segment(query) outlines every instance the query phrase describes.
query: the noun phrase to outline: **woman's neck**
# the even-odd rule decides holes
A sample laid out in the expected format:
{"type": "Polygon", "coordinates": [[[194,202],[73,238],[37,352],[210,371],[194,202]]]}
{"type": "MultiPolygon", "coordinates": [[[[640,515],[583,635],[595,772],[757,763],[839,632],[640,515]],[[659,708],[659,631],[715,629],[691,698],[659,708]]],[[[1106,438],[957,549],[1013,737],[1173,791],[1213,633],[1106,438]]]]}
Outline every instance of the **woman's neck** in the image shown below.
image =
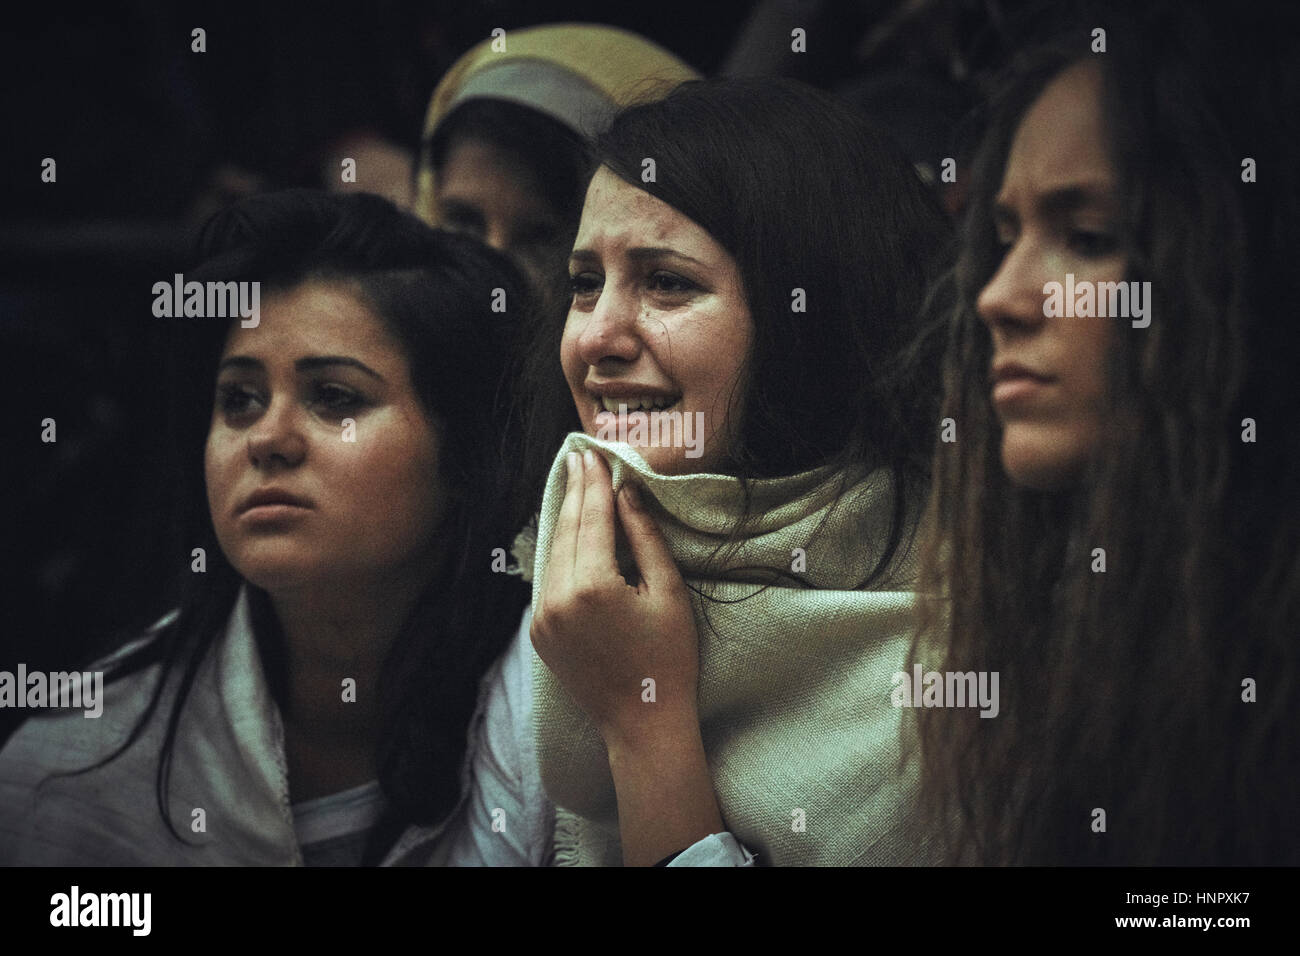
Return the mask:
{"type": "Polygon", "coordinates": [[[291,796],[294,802],[336,792],[377,778],[376,754],[382,697],[380,674],[389,650],[413,610],[427,576],[420,575],[350,586],[319,586],[275,593],[269,596],[283,634],[287,668],[287,697],[282,707],[291,796]]]}

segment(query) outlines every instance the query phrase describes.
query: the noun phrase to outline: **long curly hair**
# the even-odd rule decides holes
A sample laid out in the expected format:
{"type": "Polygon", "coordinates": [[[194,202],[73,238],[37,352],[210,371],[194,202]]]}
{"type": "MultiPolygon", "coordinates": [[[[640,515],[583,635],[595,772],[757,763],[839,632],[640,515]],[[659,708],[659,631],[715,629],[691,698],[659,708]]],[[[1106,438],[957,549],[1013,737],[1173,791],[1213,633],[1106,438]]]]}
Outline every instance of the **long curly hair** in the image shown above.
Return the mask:
{"type": "Polygon", "coordinates": [[[1285,46],[1296,33],[1278,11],[1237,7],[1223,18],[1160,7],[1124,20],[1110,15],[1017,61],[990,111],[956,266],[949,277],[955,303],[944,367],[943,418],[953,418],[957,441],[936,443],[934,482],[925,522],[920,623],[909,666],[955,671],[997,671],[1002,712],[993,720],[961,708],[918,708],[923,794],[956,862],[1035,864],[1214,865],[1300,862],[1300,745],[1296,731],[1300,700],[1295,642],[1300,633],[1300,501],[1295,367],[1300,351],[1284,306],[1297,254],[1297,72],[1285,46]],[[992,346],[974,303],[1001,259],[990,210],[1019,120],[1051,79],[1071,64],[1090,57],[1102,70],[1108,147],[1120,184],[1121,233],[1132,279],[1151,282],[1152,322],[1145,330],[1120,323],[1106,364],[1108,412],[1102,445],[1076,487],[1040,493],[1016,486],[1000,465],[1000,430],[986,384],[992,346]],[[1091,27],[1108,27],[1105,54],[1091,51],[1091,27]],[[1096,571],[1096,548],[1105,549],[1105,572],[1096,571]]]}

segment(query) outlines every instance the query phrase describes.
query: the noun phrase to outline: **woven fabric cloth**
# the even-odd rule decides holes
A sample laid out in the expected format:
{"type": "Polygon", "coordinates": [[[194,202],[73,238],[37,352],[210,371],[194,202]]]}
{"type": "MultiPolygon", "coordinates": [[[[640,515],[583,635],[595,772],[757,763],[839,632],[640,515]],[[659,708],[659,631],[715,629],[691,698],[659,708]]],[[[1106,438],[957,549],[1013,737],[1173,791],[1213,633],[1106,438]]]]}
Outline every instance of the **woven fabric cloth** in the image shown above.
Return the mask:
{"type": "MultiPolygon", "coordinates": [[[[880,559],[892,510],[891,481],[883,470],[851,483],[825,470],[751,483],[755,520],[721,571],[707,569],[742,507],[741,481],[733,477],[710,474],[666,476],[653,472],[633,448],[575,433],[568,436],[550,472],[539,520],[533,587],[534,614],[543,587],[552,537],[565,490],[567,452],[594,448],[609,461],[615,491],[633,475],[686,581],[714,598],[714,603],[692,594],[700,642],[699,715],[709,766],[726,825],[763,863],[781,865],[909,864],[930,862],[928,845],[917,829],[914,816],[915,764],[901,764],[900,710],[891,705],[892,674],[903,669],[912,627],[914,559],[906,547],[869,590],[858,589],[880,559]],[[773,575],[752,571],[753,566],[797,573],[807,585],[787,578],[766,588],[773,575]]],[[[534,685],[538,753],[543,784],[557,806],[556,864],[563,865],[620,865],[616,796],[600,734],[535,654],[534,685]]]]}

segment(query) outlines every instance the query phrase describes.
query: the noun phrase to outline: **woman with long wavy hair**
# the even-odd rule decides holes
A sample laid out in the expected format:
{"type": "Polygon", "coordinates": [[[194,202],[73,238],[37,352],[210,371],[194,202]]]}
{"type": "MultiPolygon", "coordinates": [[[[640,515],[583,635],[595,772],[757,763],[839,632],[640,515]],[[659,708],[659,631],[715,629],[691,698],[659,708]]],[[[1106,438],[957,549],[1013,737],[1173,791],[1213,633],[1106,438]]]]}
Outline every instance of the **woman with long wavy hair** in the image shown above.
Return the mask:
{"type": "Polygon", "coordinates": [[[1296,72],[1283,46],[1294,33],[1278,16],[1241,8],[1217,18],[1161,8],[1139,22],[1109,16],[1024,58],[999,100],[980,156],[955,280],[957,303],[945,368],[947,441],[938,442],[923,579],[925,620],[908,673],[998,673],[999,714],[914,702],[922,736],[923,788],[959,862],[1042,864],[1294,864],[1299,860],[1300,748],[1296,733],[1300,687],[1295,642],[1300,632],[1300,444],[1296,440],[1296,344],[1287,289],[1297,253],[1296,72]]]}

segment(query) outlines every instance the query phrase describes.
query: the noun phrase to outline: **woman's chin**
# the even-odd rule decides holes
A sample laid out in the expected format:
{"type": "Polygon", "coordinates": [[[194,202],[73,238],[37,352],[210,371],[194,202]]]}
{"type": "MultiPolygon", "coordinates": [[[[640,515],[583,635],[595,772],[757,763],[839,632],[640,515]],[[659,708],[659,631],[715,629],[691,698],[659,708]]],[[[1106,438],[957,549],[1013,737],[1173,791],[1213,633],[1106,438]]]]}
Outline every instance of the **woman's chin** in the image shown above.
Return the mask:
{"type": "Polygon", "coordinates": [[[329,577],[317,561],[282,559],[276,560],[263,559],[239,562],[234,565],[242,578],[250,584],[271,594],[296,591],[322,584],[329,577]]]}
{"type": "Polygon", "coordinates": [[[1004,432],[1001,457],[1005,473],[1015,483],[1026,488],[1039,491],[1059,491],[1068,488],[1077,482],[1086,465],[1088,448],[1082,442],[1071,440],[1073,436],[1063,430],[1054,431],[1046,428],[1022,426],[1008,427],[1004,432]]]}

